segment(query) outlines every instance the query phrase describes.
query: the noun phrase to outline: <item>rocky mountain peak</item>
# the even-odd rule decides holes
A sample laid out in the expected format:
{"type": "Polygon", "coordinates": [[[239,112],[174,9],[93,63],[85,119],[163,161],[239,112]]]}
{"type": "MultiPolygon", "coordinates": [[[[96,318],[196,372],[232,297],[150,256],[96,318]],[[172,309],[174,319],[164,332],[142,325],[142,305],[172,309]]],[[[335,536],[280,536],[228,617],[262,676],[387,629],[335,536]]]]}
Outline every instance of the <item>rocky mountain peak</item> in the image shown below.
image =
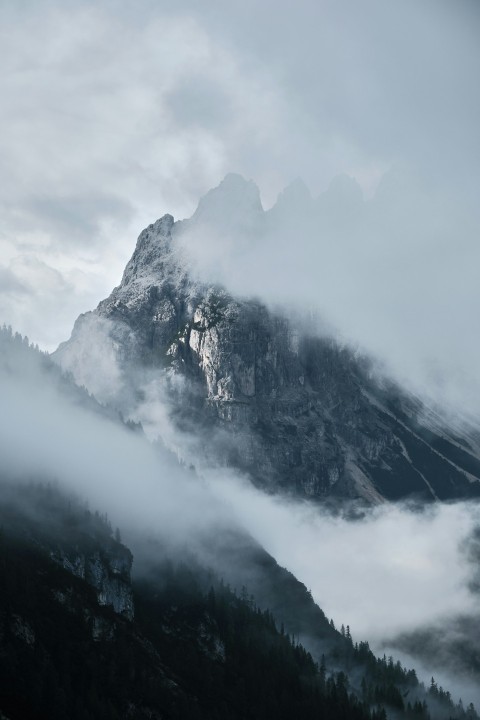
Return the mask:
{"type": "Polygon", "coordinates": [[[276,223],[275,227],[287,224],[295,223],[299,217],[311,216],[314,205],[310,190],[301,178],[296,178],[279,194],[275,204],[268,213],[269,221],[276,223]]]}
{"type": "Polygon", "coordinates": [[[348,207],[351,212],[361,207],[363,203],[363,193],[361,187],[355,179],[345,174],[340,174],[333,178],[327,190],[319,196],[317,202],[320,210],[329,213],[339,212],[343,215],[348,207]]]}
{"type": "Polygon", "coordinates": [[[303,180],[299,176],[289,184],[278,196],[277,204],[294,202],[299,203],[307,203],[311,201],[312,197],[309,189],[303,180]]]}
{"type": "MultiPolygon", "coordinates": [[[[480,495],[480,438],[463,440],[444,422],[433,425],[421,403],[394,386],[379,384],[371,374],[368,363],[350,350],[251,299],[238,298],[192,274],[188,252],[210,253],[218,263],[227,242],[237,251],[244,242],[258,242],[264,225],[268,231],[269,213],[263,213],[257,186],[238,175],[228,175],[219,186],[205,195],[192,219],[177,224],[169,214],[142,231],[120,286],[91,313],[78,319],[70,340],[55,353],[55,359],[100,398],[118,406],[126,417],[150,423],[153,387],[161,387],[164,398],[168,397],[172,421],[179,432],[187,431],[189,439],[188,460],[231,466],[249,475],[258,486],[314,498],[330,496],[359,497],[372,503],[415,495],[433,500],[480,495]]],[[[321,199],[325,204],[324,220],[342,222],[345,203],[362,205],[361,189],[351,177],[337,178],[321,199]]],[[[309,198],[305,188],[297,183],[283,194],[282,203],[309,198]]],[[[296,215],[288,213],[284,225],[290,234],[296,215]]]]}
{"type": "Polygon", "coordinates": [[[138,238],[135,250],[125,269],[122,280],[122,285],[125,286],[142,276],[151,276],[152,270],[171,252],[171,230],[174,224],[174,220],[173,216],[169,214],[165,215],[149,226],[141,232],[138,238]]]}
{"type": "Polygon", "coordinates": [[[199,204],[190,222],[194,223],[196,227],[203,226],[221,231],[245,228],[256,222],[264,214],[257,185],[252,180],[248,181],[238,174],[231,173],[226,175],[220,184],[206,193],[200,200],[199,204]]]}

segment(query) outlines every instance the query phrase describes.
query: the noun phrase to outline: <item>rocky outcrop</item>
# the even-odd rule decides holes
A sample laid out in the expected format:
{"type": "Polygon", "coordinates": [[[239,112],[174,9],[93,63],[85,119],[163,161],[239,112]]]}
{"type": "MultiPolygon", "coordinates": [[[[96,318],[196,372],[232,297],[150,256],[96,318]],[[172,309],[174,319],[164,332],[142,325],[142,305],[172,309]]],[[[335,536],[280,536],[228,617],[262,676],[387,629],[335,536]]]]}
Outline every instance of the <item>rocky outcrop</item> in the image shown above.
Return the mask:
{"type": "MultiPolygon", "coordinates": [[[[149,418],[141,412],[155,401],[154,388],[162,387],[162,401],[168,398],[171,419],[176,428],[188,434],[189,462],[205,462],[228,465],[248,474],[257,486],[316,499],[331,497],[361,498],[372,503],[414,496],[435,500],[480,494],[480,444],[478,434],[460,435],[417,400],[392,384],[376,379],[368,362],[334,340],[317,333],[312,323],[294,321],[254,300],[234,298],[222,288],[195,281],[182,254],[182,233],[201,234],[214,225],[216,232],[240,240],[254,223],[260,228],[264,219],[255,186],[231,175],[220,186],[205,197],[191,220],[176,224],[168,214],[142,232],[120,285],[92,312],[78,318],[70,340],[58,349],[53,358],[101,399],[119,407],[125,415],[144,421],[149,418]]],[[[306,204],[311,202],[300,185],[291,190],[301,194],[306,204]]],[[[288,192],[276,210],[282,214],[288,201],[288,192]]],[[[348,188],[356,203],[355,188],[348,188]]]]}
{"type": "Polygon", "coordinates": [[[88,553],[72,550],[57,549],[51,552],[51,558],[74,575],[84,580],[97,591],[97,600],[99,605],[112,607],[114,611],[132,621],[134,615],[134,606],[130,575],[133,557],[129,550],[118,543],[116,547],[111,546],[100,549],[94,549],[88,553]]]}
{"type": "MultiPolygon", "coordinates": [[[[20,481],[13,483],[0,478],[0,545],[2,529],[21,543],[39,553],[95,591],[89,594],[95,606],[108,607],[127,620],[134,620],[134,606],[131,573],[133,558],[131,551],[120,541],[119,532],[114,534],[107,517],[91,512],[74,497],[64,496],[55,484],[25,484],[20,481]]],[[[72,587],[78,588],[78,584],[53,591],[54,597],[60,604],[68,607],[72,605],[72,587]]]]}

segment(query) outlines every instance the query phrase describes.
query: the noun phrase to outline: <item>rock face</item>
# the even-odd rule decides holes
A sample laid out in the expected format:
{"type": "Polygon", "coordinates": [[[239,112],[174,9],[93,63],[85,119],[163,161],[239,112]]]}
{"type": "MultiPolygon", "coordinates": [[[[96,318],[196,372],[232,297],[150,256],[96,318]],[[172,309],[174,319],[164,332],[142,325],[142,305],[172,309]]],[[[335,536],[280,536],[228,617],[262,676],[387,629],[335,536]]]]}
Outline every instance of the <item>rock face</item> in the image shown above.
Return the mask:
{"type": "Polygon", "coordinates": [[[58,348],[53,358],[100,399],[118,406],[126,414],[148,423],[146,408],[151,410],[155,388],[170,402],[170,418],[178,429],[189,434],[190,461],[202,458],[246,472],[257,486],[273,491],[282,491],[309,498],[360,498],[373,503],[416,495],[433,500],[480,495],[480,445],[477,433],[464,431],[462,437],[417,400],[391,384],[374,378],[367,361],[333,340],[314,334],[312,329],[272,311],[258,301],[234,298],[222,288],[194,281],[182,256],[180,240],[183,232],[204,232],[206,219],[218,213],[218,206],[230,208],[215,226],[227,234],[229,217],[233,218],[238,238],[262,212],[253,185],[229,175],[220,187],[205,197],[191,220],[176,224],[168,214],[142,232],[120,284],[94,312],[79,316],[70,340],[58,348]],[[243,225],[238,223],[239,207],[243,225]]]}
{"type": "Polygon", "coordinates": [[[129,550],[120,544],[111,545],[100,549],[94,549],[89,553],[60,549],[51,553],[51,557],[63,567],[74,575],[84,580],[97,591],[97,600],[99,605],[112,607],[114,611],[132,621],[134,615],[134,606],[130,575],[133,558],[129,550]]]}

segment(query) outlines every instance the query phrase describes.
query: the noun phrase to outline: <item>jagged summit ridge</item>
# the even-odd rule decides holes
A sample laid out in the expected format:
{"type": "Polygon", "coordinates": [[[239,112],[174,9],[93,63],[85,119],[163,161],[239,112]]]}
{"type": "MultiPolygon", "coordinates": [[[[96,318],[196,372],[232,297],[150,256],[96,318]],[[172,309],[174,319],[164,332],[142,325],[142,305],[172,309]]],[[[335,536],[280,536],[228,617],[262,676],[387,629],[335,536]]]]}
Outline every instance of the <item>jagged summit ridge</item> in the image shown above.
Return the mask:
{"type": "Polygon", "coordinates": [[[133,254],[125,269],[120,286],[113,291],[124,292],[133,286],[148,285],[165,282],[172,277],[173,272],[178,268],[172,243],[171,232],[174,222],[173,216],[167,214],[149,226],[140,234],[133,254]]]}
{"type": "Polygon", "coordinates": [[[215,188],[209,191],[201,199],[191,221],[197,225],[209,225],[219,230],[236,229],[251,222],[255,222],[263,213],[259,189],[253,181],[248,181],[238,174],[231,173],[226,175],[222,182],[215,188]]]}

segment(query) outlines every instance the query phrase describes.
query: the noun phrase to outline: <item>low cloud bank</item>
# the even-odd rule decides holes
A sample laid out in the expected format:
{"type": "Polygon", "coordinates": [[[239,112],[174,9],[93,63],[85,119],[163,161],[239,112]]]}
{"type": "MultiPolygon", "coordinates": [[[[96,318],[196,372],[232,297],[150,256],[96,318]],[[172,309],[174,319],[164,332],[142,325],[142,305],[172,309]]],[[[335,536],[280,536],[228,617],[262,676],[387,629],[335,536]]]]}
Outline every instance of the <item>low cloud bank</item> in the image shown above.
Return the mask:
{"type": "Polygon", "coordinates": [[[319,605],[338,624],[349,624],[356,639],[367,638],[376,644],[385,639],[461,611],[473,613],[477,608],[477,599],[469,587],[473,571],[464,547],[480,520],[480,505],[468,503],[443,504],[419,508],[414,506],[386,504],[366,511],[357,521],[331,515],[307,504],[265,495],[232,475],[227,481],[223,472],[215,476],[210,473],[210,482],[215,491],[233,506],[242,523],[281,564],[287,567],[308,586],[319,605]]]}
{"type": "Polygon", "coordinates": [[[85,407],[81,396],[68,397],[52,380],[51,374],[34,364],[19,374],[13,368],[0,363],[0,427],[1,471],[6,477],[58,480],[60,485],[84,497],[102,512],[107,512],[115,525],[166,534],[179,541],[216,523],[221,518],[226,522],[230,521],[228,515],[200,480],[190,471],[180,465],[176,457],[164,448],[149,444],[145,438],[102,414],[85,407]]]}
{"type": "Polygon", "coordinates": [[[264,495],[237,477],[210,473],[209,480],[216,493],[233,506],[242,525],[283,565],[296,575],[311,591],[316,602],[338,627],[342,624],[350,626],[354,641],[368,640],[375,653],[391,655],[417,670],[420,679],[429,685],[431,677],[465,701],[479,704],[478,669],[468,668],[468,654],[472,652],[472,631],[477,628],[479,615],[478,589],[472,581],[478,578],[478,559],[471,555],[476,543],[474,535],[480,524],[480,504],[471,502],[433,505],[426,507],[387,504],[368,510],[357,521],[331,515],[304,503],[264,495]]]}

